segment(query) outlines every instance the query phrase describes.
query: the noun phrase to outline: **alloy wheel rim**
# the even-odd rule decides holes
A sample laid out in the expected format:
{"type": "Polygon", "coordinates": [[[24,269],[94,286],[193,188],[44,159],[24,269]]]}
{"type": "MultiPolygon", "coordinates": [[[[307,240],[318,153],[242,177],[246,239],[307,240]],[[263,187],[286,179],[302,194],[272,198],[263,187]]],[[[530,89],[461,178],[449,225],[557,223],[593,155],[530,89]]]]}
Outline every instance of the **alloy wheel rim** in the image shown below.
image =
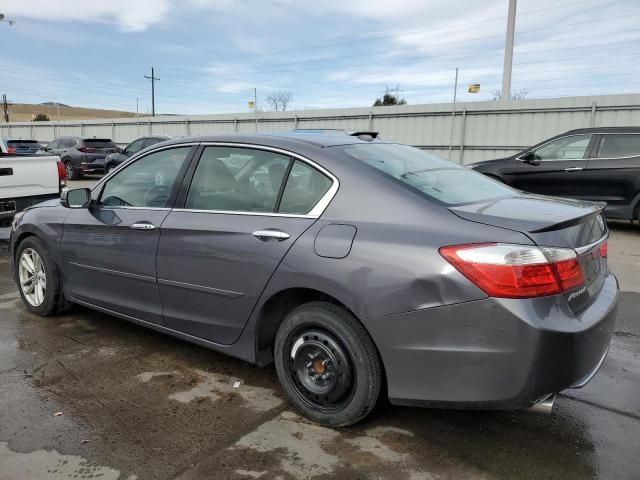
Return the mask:
{"type": "Polygon", "coordinates": [[[284,363],[286,371],[298,396],[312,408],[327,412],[339,410],[352,396],[355,386],[355,373],[350,355],[342,342],[330,333],[320,329],[310,328],[293,332],[289,337],[288,346],[285,350],[286,357],[284,363]]]}
{"type": "Polygon", "coordinates": [[[21,253],[18,270],[21,290],[25,298],[32,306],[37,307],[43,304],[45,298],[47,283],[47,279],[44,264],[38,252],[31,248],[27,248],[21,253]]]}
{"type": "Polygon", "coordinates": [[[67,177],[70,178],[73,176],[73,169],[70,163],[67,163],[66,165],[66,169],[67,177]]]}

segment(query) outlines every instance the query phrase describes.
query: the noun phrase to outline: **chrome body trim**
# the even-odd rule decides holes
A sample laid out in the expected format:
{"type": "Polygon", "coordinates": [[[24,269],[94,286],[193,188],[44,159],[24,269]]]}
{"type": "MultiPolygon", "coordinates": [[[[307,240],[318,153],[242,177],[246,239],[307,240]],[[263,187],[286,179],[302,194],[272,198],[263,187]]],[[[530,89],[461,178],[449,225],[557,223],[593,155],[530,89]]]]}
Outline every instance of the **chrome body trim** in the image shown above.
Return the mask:
{"type": "Polygon", "coordinates": [[[602,237],[598,240],[588,245],[581,247],[576,248],[574,249],[578,255],[581,255],[588,252],[609,238],[609,231],[607,231],[603,237],[602,237]]]}
{"type": "Polygon", "coordinates": [[[239,298],[245,295],[240,292],[231,291],[198,285],[182,282],[158,278],[157,282],[161,285],[176,287],[191,290],[232,298],[239,298]]]}
{"type": "Polygon", "coordinates": [[[69,262],[69,264],[77,267],[111,275],[134,279],[144,281],[150,283],[156,283],[156,278],[152,277],[113,270],[74,262],[69,262]]]}

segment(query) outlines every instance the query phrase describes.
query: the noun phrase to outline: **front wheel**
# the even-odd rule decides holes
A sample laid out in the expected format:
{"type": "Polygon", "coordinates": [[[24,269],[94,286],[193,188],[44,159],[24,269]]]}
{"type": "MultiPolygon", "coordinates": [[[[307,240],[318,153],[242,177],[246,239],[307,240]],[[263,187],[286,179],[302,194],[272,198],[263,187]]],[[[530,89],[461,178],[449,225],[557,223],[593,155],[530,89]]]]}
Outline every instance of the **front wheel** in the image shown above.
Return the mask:
{"type": "Polygon", "coordinates": [[[55,263],[51,258],[43,243],[37,237],[29,237],[19,244],[16,255],[16,279],[19,287],[19,291],[23,301],[28,310],[40,316],[48,316],[66,309],[70,304],[65,301],[62,295],[58,269],[55,263]]]}
{"type": "Polygon", "coordinates": [[[285,318],[276,335],[274,354],[277,373],[284,390],[296,408],[307,417],[323,425],[334,427],[342,427],[354,424],[368,415],[378,401],[382,382],[382,367],[375,345],[365,328],[351,313],[336,305],[324,302],[312,302],[296,308],[285,318]]]}

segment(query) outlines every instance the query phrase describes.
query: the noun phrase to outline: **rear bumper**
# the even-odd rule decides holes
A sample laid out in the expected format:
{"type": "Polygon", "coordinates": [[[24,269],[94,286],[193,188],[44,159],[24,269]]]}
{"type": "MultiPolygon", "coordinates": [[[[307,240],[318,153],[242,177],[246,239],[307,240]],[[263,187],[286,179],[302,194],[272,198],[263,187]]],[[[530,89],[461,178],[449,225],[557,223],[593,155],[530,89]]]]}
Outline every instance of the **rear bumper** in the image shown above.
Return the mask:
{"type": "Polygon", "coordinates": [[[80,171],[84,173],[103,173],[105,170],[105,158],[87,158],[85,157],[80,164],[80,171]]]}
{"type": "Polygon", "coordinates": [[[555,296],[524,300],[498,299],[493,298],[372,319],[367,322],[367,326],[380,351],[386,371],[389,397],[392,403],[452,408],[493,409],[528,408],[542,398],[565,389],[583,385],[594,376],[606,356],[615,322],[618,294],[617,279],[609,274],[596,300],[579,315],[573,315],[562,296],[555,296]]]}

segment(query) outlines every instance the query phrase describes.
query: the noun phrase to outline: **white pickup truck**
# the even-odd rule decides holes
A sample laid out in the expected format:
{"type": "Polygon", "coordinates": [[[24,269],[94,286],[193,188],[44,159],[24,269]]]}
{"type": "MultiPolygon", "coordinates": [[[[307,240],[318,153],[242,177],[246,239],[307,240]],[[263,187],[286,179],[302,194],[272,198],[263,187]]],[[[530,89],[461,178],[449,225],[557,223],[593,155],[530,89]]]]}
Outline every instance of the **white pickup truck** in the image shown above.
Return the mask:
{"type": "Polygon", "coordinates": [[[36,155],[32,156],[16,156],[4,154],[0,154],[0,226],[8,226],[16,213],[28,207],[47,200],[59,197],[62,189],[66,186],[66,173],[59,157],[55,156],[36,155]]]}

